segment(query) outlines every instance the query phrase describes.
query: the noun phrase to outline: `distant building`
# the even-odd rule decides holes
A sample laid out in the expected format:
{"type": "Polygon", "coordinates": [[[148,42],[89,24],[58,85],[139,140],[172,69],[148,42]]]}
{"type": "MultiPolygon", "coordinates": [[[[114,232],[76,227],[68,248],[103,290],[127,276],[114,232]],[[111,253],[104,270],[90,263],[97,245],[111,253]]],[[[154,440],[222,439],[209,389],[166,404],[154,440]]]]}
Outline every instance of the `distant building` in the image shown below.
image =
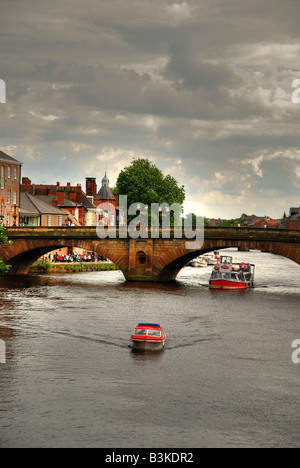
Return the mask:
{"type": "Polygon", "coordinates": [[[247,227],[247,226],[252,225],[259,219],[264,219],[266,218],[259,217],[254,214],[250,215],[252,216],[243,216],[242,219],[243,225],[247,227]]]}
{"type": "Polygon", "coordinates": [[[44,184],[36,185],[31,183],[30,179],[25,176],[22,180],[21,191],[39,198],[43,202],[54,207],[68,212],[71,224],[80,225],[95,225],[96,206],[92,202],[90,198],[83,192],[80,184],[73,186],[68,182],[66,186],[61,186],[59,181],[56,185],[42,185],[44,184]]]}
{"type": "Polygon", "coordinates": [[[207,219],[208,222],[211,227],[218,227],[220,223],[221,223],[227,220],[219,218],[217,219],[213,218],[211,219],[207,219]]]}
{"type": "Polygon", "coordinates": [[[282,220],[280,224],[280,228],[285,229],[296,230],[300,230],[300,206],[299,208],[291,207],[289,213],[289,217],[286,218],[282,220]]]}
{"type": "Polygon", "coordinates": [[[86,193],[93,203],[97,208],[97,215],[98,219],[96,220],[97,224],[101,224],[105,226],[114,226],[118,224],[120,225],[124,224],[124,213],[120,213],[118,202],[118,197],[112,191],[109,186],[109,180],[105,171],[105,174],[101,182],[101,188],[97,193],[97,186],[95,178],[86,178],[86,193]]]}
{"type": "Polygon", "coordinates": [[[291,207],[289,213],[289,217],[291,218],[296,215],[300,215],[300,207],[296,208],[295,207],[291,207]]]}
{"type": "Polygon", "coordinates": [[[11,226],[19,226],[20,193],[20,180],[22,163],[1,151],[0,152],[0,225],[11,226]]]}
{"type": "Polygon", "coordinates": [[[26,226],[41,226],[56,227],[65,225],[69,219],[69,213],[56,207],[44,202],[38,197],[29,194],[25,192],[21,192],[20,197],[20,224],[26,226]]]}
{"type": "Polygon", "coordinates": [[[280,221],[275,219],[267,218],[257,218],[252,224],[248,224],[247,227],[252,228],[263,228],[274,229],[278,229],[280,225],[280,221]]]}

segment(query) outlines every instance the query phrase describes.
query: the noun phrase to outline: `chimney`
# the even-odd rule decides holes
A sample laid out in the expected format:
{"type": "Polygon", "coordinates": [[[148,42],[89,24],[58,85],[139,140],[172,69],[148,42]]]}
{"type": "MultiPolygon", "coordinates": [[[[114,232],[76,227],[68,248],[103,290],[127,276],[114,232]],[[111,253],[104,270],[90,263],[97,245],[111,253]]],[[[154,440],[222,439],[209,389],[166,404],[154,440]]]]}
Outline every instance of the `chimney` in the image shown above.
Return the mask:
{"type": "Polygon", "coordinates": [[[53,207],[57,207],[57,199],[55,196],[52,200],[52,205],[53,207]]]}
{"type": "Polygon", "coordinates": [[[31,180],[27,177],[22,177],[22,185],[24,185],[24,192],[28,192],[28,186],[31,185],[31,180]]]}
{"type": "Polygon", "coordinates": [[[81,186],[79,183],[76,188],[76,202],[77,204],[81,204],[81,186]]]}
{"type": "Polygon", "coordinates": [[[88,178],[87,176],[86,181],[86,194],[87,196],[91,196],[95,197],[97,193],[97,189],[96,178],[88,178]]]}
{"type": "Polygon", "coordinates": [[[69,192],[68,190],[68,199],[74,202],[76,202],[76,194],[75,189],[73,186],[69,192]]]}
{"type": "Polygon", "coordinates": [[[58,188],[57,193],[57,205],[64,205],[64,190],[62,188],[58,188]]]}

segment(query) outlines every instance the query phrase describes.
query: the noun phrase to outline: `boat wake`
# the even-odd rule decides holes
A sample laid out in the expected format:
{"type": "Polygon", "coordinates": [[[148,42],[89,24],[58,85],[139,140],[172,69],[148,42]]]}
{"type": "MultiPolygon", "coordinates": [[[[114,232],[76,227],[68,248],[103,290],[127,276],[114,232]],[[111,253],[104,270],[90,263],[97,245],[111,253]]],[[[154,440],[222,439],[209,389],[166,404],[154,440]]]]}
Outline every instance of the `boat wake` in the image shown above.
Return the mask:
{"type": "Polygon", "coordinates": [[[192,347],[199,344],[206,342],[210,342],[212,341],[219,340],[219,337],[215,336],[216,337],[205,338],[199,339],[185,343],[173,344],[175,345],[169,344],[165,346],[166,350],[179,349],[179,348],[192,347]]]}
{"type": "Polygon", "coordinates": [[[118,342],[114,342],[110,340],[100,336],[94,336],[82,335],[67,331],[46,329],[35,328],[34,326],[28,325],[12,325],[11,323],[7,323],[1,322],[0,329],[3,327],[6,329],[10,329],[15,331],[19,331],[26,332],[38,335],[57,336],[63,336],[70,339],[75,339],[88,341],[96,343],[103,344],[120,348],[128,348],[128,341],[121,338],[118,339],[118,342]]]}

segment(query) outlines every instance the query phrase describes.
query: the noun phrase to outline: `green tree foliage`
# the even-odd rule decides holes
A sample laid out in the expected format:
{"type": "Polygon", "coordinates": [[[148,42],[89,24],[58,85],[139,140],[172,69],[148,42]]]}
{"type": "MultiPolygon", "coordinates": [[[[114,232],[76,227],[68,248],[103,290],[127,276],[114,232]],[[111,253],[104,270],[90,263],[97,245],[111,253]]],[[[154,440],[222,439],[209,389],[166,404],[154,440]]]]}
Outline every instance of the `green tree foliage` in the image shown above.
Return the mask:
{"type": "MultiPolygon", "coordinates": [[[[0,244],[5,244],[7,241],[10,245],[11,243],[11,241],[8,242],[8,239],[4,232],[5,232],[5,228],[2,226],[0,226],[0,244]]],[[[0,259],[0,274],[8,271],[10,267],[9,265],[5,265],[5,264],[1,258],[0,259]]]]}
{"type": "Polygon", "coordinates": [[[171,206],[174,202],[182,205],[185,199],[185,190],[184,185],[180,187],[175,179],[169,175],[164,176],[161,170],[148,160],[142,158],[133,160],[130,166],[126,167],[120,172],[116,184],[116,193],[119,195],[127,195],[127,200],[128,206],[134,203],[142,203],[149,207],[149,217],[150,211],[151,203],[157,203],[159,204],[166,203],[171,206]]]}
{"type": "MultiPolygon", "coordinates": [[[[197,223],[197,221],[203,223],[205,228],[210,226],[210,224],[209,220],[205,217],[204,218],[200,216],[196,216],[194,213],[190,213],[188,216],[190,221],[191,218],[192,222],[192,226],[195,227],[196,227],[197,223]]],[[[188,224],[187,220],[187,216],[185,222],[187,224],[188,224]]]]}
{"type": "Polygon", "coordinates": [[[217,225],[220,227],[234,227],[243,226],[243,219],[248,215],[242,214],[240,218],[232,219],[228,220],[224,220],[217,225]]]}

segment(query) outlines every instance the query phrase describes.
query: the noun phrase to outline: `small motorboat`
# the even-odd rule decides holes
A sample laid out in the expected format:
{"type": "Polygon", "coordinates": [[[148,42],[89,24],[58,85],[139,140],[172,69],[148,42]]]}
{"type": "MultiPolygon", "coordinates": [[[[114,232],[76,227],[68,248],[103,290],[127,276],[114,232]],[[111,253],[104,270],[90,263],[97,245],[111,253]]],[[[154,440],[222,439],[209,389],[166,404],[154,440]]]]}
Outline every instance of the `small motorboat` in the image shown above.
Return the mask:
{"type": "Polygon", "coordinates": [[[207,263],[204,257],[202,256],[200,256],[196,258],[189,263],[189,266],[194,267],[206,267],[207,265],[207,263]]]}
{"type": "Polygon", "coordinates": [[[216,250],[216,252],[207,254],[204,254],[204,258],[208,266],[209,265],[213,265],[217,264],[217,263],[219,259],[219,254],[216,250]]]}
{"type": "Polygon", "coordinates": [[[160,324],[152,323],[139,323],[135,328],[133,333],[131,337],[131,346],[133,350],[146,351],[158,351],[163,349],[164,347],[166,337],[160,324]]]}
{"type": "Polygon", "coordinates": [[[211,289],[244,289],[249,288],[254,286],[254,277],[255,265],[247,263],[233,263],[232,257],[228,256],[221,256],[220,261],[214,266],[209,283],[211,289]]]}

